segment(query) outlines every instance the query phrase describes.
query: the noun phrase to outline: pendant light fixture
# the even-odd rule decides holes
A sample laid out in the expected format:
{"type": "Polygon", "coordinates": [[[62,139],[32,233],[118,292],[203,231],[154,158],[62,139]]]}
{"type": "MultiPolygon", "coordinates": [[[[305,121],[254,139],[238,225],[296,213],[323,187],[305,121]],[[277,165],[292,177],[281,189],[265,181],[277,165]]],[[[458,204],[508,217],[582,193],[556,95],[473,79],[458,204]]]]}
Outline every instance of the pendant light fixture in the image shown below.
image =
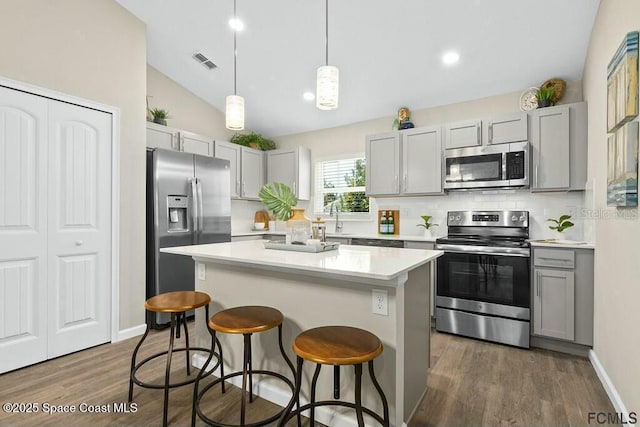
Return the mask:
{"type": "Polygon", "coordinates": [[[328,37],[328,0],[325,0],[325,65],[318,68],[317,71],[317,82],[316,107],[322,110],[330,110],[338,108],[339,83],[339,71],[337,67],[328,65],[329,40],[328,37]]]}
{"type": "MultiPolygon", "coordinates": [[[[234,94],[226,97],[226,128],[230,130],[244,130],[244,98],[237,95],[237,78],[236,71],[237,49],[237,25],[233,27],[234,33],[234,65],[233,74],[234,82],[234,94]]],[[[234,0],[234,14],[233,18],[235,22],[237,22],[236,13],[236,0],[234,0]]]]}

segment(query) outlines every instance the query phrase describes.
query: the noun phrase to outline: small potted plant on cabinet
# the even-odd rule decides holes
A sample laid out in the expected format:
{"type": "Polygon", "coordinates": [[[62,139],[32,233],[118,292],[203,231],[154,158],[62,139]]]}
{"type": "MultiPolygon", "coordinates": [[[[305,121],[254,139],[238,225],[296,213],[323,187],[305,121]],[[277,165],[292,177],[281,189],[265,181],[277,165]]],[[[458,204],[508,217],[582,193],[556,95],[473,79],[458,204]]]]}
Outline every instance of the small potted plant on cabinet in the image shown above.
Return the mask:
{"type": "Polygon", "coordinates": [[[162,125],[166,126],[168,122],[165,120],[169,118],[169,114],[167,110],[160,109],[156,108],[153,108],[149,110],[153,118],[153,122],[162,125]]]}
{"type": "Polygon", "coordinates": [[[538,108],[543,108],[548,107],[553,105],[553,98],[555,94],[555,88],[551,87],[543,88],[541,87],[537,92],[536,96],[538,103],[538,108]]]}
{"type": "Polygon", "coordinates": [[[428,215],[424,215],[420,217],[423,221],[423,223],[419,224],[416,225],[424,228],[424,237],[428,239],[432,238],[432,232],[431,227],[438,226],[438,224],[431,223],[432,218],[433,217],[428,215]]]}
{"type": "Polygon", "coordinates": [[[230,140],[230,142],[240,145],[248,147],[265,151],[277,148],[274,141],[264,137],[260,134],[252,133],[247,134],[235,134],[230,140]]]}
{"type": "Polygon", "coordinates": [[[550,225],[548,229],[555,231],[554,240],[563,240],[564,235],[562,233],[567,229],[574,226],[574,222],[568,221],[571,219],[571,215],[566,215],[561,215],[558,219],[550,218],[546,221],[551,222],[555,225],[550,225]]]}

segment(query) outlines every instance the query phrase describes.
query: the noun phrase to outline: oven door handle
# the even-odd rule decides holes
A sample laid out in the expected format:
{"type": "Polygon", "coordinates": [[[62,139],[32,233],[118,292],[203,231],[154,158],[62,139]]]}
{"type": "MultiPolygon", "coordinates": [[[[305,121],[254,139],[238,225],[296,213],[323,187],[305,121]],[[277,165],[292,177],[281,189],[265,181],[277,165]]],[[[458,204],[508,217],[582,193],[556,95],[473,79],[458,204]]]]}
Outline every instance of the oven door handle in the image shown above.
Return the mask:
{"type": "Polygon", "coordinates": [[[500,256],[523,257],[530,257],[530,249],[512,248],[481,247],[468,245],[459,245],[437,244],[435,247],[436,250],[442,250],[446,253],[457,253],[464,254],[483,255],[500,256]]]}

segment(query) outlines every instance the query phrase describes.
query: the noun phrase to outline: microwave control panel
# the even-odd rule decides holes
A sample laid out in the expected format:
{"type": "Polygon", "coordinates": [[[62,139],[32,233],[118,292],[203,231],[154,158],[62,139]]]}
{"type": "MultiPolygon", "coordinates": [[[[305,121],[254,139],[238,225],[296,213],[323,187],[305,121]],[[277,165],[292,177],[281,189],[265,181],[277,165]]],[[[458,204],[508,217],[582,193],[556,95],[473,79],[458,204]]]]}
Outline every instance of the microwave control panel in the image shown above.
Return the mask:
{"type": "Polygon", "coordinates": [[[506,153],[506,167],[507,175],[506,179],[511,180],[524,179],[525,175],[525,151],[519,151],[517,152],[510,152],[506,153]]]}

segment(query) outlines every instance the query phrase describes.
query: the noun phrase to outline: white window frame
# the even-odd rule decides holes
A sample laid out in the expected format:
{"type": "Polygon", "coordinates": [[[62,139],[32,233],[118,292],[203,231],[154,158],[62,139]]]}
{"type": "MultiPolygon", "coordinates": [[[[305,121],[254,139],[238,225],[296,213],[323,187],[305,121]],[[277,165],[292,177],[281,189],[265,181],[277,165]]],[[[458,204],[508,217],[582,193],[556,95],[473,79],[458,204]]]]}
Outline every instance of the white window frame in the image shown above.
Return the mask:
{"type": "MultiPolygon", "coordinates": [[[[366,187],[344,187],[328,189],[324,189],[321,178],[323,177],[321,165],[323,162],[344,160],[349,159],[365,159],[365,153],[354,153],[329,156],[315,159],[314,164],[314,182],[313,213],[314,217],[320,217],[326,220],[334,219],[335,215],[331,216],[326,212],[322,212],[322,207],[323,194],[329,192],[344,192],[345,190],[366,192],[366,187]]],[[[366,221],[372,219],[371,211],[373,199],[369,198],[369,212],[339,212],[340,220],[366,221]]]]}

